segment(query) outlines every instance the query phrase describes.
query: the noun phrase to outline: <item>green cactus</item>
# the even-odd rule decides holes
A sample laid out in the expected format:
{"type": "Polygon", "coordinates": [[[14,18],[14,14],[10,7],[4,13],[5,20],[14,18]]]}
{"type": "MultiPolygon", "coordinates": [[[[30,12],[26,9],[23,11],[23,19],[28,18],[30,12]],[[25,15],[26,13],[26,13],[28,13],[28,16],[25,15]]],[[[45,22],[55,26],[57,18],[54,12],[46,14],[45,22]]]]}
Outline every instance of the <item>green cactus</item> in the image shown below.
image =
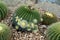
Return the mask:
{"type": "Polygon", "coordinates": [[[2,2],[0,2],[0,21],[6,17],[7,13],[7,6],[2,2]]]}
{"type": "Polygon", "coordinates": [[[0,40],[11,40],[11,31],[9,27],[5,24],[4,23],[0,23],[0,40]]]}
{"type": "Polygon", "coordinates": [[[40,15],[38,11],[30,6],[22,6],[20,7],[16,10],[14,15],[15,17],[18,16],[18,17],[28,21],[28,22],[32,22],[35,18],[37,21],[38,22],[40,22],[40,15]]]}
{"type": "Polygon", "coordinates": [[[41,19],[39,12],[35,9],[30,6],[24,6],[26,5],[19,7],[15,12],[15,13],[12,20],[13,20],[13,25],[15,26],[12,26],[18,30],[23,30],[30,31],[34,30],[36,33],[36,31],[38,28],[38,26],[34,26],[38,24],[35,24],[41,21],[40,19],[41,19]]]}
{"type": "Polygon", "coordinates": [[[47,31],[47,35],[46,33],[47,36],[47,39],[50,40],[60,40],[60,22],[56,22],[58,23],[55,23],[48,27],[47,31]]]}
{"type": "Polygon", "coordinates": [[[43,19],[42,24],[44,24],[49,25],[58,21],[57,18],[58,17],[54,14],[49,12],[45,12],[42,16],[43,19]]]}

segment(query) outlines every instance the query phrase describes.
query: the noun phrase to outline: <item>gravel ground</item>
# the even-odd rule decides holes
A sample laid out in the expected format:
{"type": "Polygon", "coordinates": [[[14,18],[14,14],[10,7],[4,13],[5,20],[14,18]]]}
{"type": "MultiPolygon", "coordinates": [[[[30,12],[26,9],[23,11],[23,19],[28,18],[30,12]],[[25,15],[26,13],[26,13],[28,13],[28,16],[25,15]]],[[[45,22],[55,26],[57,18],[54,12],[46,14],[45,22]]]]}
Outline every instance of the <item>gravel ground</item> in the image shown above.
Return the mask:
{"type": "Polygon", "coordinates": [[[60,5],[54,4],[55,3],[51,4],[53,3],[47,3],[49,2],[41,3],[41,2],[36,5],[36,6],[43,9],[44,10],[51,12],[57,15],[58,18],[60,18],[60,5]]]}

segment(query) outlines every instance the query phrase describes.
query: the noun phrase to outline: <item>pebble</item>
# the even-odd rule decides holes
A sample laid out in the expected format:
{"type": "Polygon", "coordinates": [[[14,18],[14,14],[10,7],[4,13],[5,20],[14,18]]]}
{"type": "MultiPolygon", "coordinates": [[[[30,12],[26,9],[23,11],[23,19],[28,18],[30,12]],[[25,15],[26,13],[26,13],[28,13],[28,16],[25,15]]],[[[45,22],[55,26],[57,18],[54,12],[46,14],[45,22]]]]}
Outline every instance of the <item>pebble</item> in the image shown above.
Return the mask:
{"type": "Polygon", "coordinates": [[[44,40],[44,36],[42,36],[41,35],[40,40],[44,40]]]}
{"type": "Polygon", "coordinates": [[[46,29],[48,27],[45,25],[41,25],[41,29],[42,28],[46,29]]]}

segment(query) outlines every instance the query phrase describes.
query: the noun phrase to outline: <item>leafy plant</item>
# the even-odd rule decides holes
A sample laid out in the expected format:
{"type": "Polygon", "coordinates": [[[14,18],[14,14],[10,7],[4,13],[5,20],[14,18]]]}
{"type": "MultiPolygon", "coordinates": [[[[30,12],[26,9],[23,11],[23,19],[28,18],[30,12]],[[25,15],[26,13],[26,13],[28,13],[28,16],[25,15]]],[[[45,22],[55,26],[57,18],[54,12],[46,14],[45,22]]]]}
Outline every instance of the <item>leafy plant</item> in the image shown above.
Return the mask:
{"type": "Polygon", "coordinates": [[[0,40],[11,40],[11,31],[9,27],[5,24],[4,23],[0,23],[0,40]]]}
{"type": "Polygon", "coordinates": [[[8,9],[7,11],[7,6],[2,2],[0,2],[0,21],[6,17],[7,13],[8,9]]]}
{"type": "Polygon", "coordinates": [[[56,15],[47,11],[48,12],[45,12],[42,16],[43,20],[42,24],[44,24],[48,25],[54,23],[58,21],[58,19],[56,15]]]}
{"type": "Polygon", "coordinates": [[[56,22],[58,23],[55,23],[49,26],[47,32],[47,39],[50,40],[60,40],[60,22],[56,22]]]}

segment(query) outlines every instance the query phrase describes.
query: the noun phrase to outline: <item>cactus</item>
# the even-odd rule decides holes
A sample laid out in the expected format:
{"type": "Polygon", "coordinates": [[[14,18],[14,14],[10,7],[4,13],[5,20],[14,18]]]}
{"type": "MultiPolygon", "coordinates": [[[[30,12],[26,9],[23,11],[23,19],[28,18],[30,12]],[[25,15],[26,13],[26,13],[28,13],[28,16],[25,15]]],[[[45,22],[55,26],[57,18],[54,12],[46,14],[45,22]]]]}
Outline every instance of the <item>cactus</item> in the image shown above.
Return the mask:
{"type": "Polygon", "coordinates": [[[6,17],[7,13],[7,6],[2,2],[0,2],[0,21],[6,17]]]}
{"type": "Polygon", "coordinates": [[[9,27],[5,24],[4,23],[0,23],[0,40],[11,40],[11,31],[9,27]]]}
{"type": "Polygon", "coordinates": [[[38,22],[40,22],[40,15],[38,11],[30,6],[22,6],[20,7],[16,10],[14,15],[15,17],[18,16],[18,17],[28,21],[28,22],[32,22],[35,18],[37,21],[38,22]]]}
{"type": "Polygon", "coordinates": [[[55,23],[49,26],[47,30],[47,35],[46,33],[47,37],[47,40],[60,40],[60,22],[56,22],[58,23],[55,23]]]}
{"type": "Polygon", "coordinates": [[[57,18],[58,17],[54,14],[49,12],[45,12],[42,16],[43,20],[42,24],[44,24],[49,25],[58,21],[57,18]]]}
{"type": "Polygon", "coordinates": [[[38,24],[37,23],[41,21],[40,18],[41,18],[39,12],[35,9],[30,6],[24,6],[26,5],[19,7],[15,12],[13,16],[13,20],[12,18],[13,23],[13,27],[17,29],[18,30],[29,31],[33,31],[33,29],[35,33],[38,29],[38,26],[34,26],[38,24]]]}

